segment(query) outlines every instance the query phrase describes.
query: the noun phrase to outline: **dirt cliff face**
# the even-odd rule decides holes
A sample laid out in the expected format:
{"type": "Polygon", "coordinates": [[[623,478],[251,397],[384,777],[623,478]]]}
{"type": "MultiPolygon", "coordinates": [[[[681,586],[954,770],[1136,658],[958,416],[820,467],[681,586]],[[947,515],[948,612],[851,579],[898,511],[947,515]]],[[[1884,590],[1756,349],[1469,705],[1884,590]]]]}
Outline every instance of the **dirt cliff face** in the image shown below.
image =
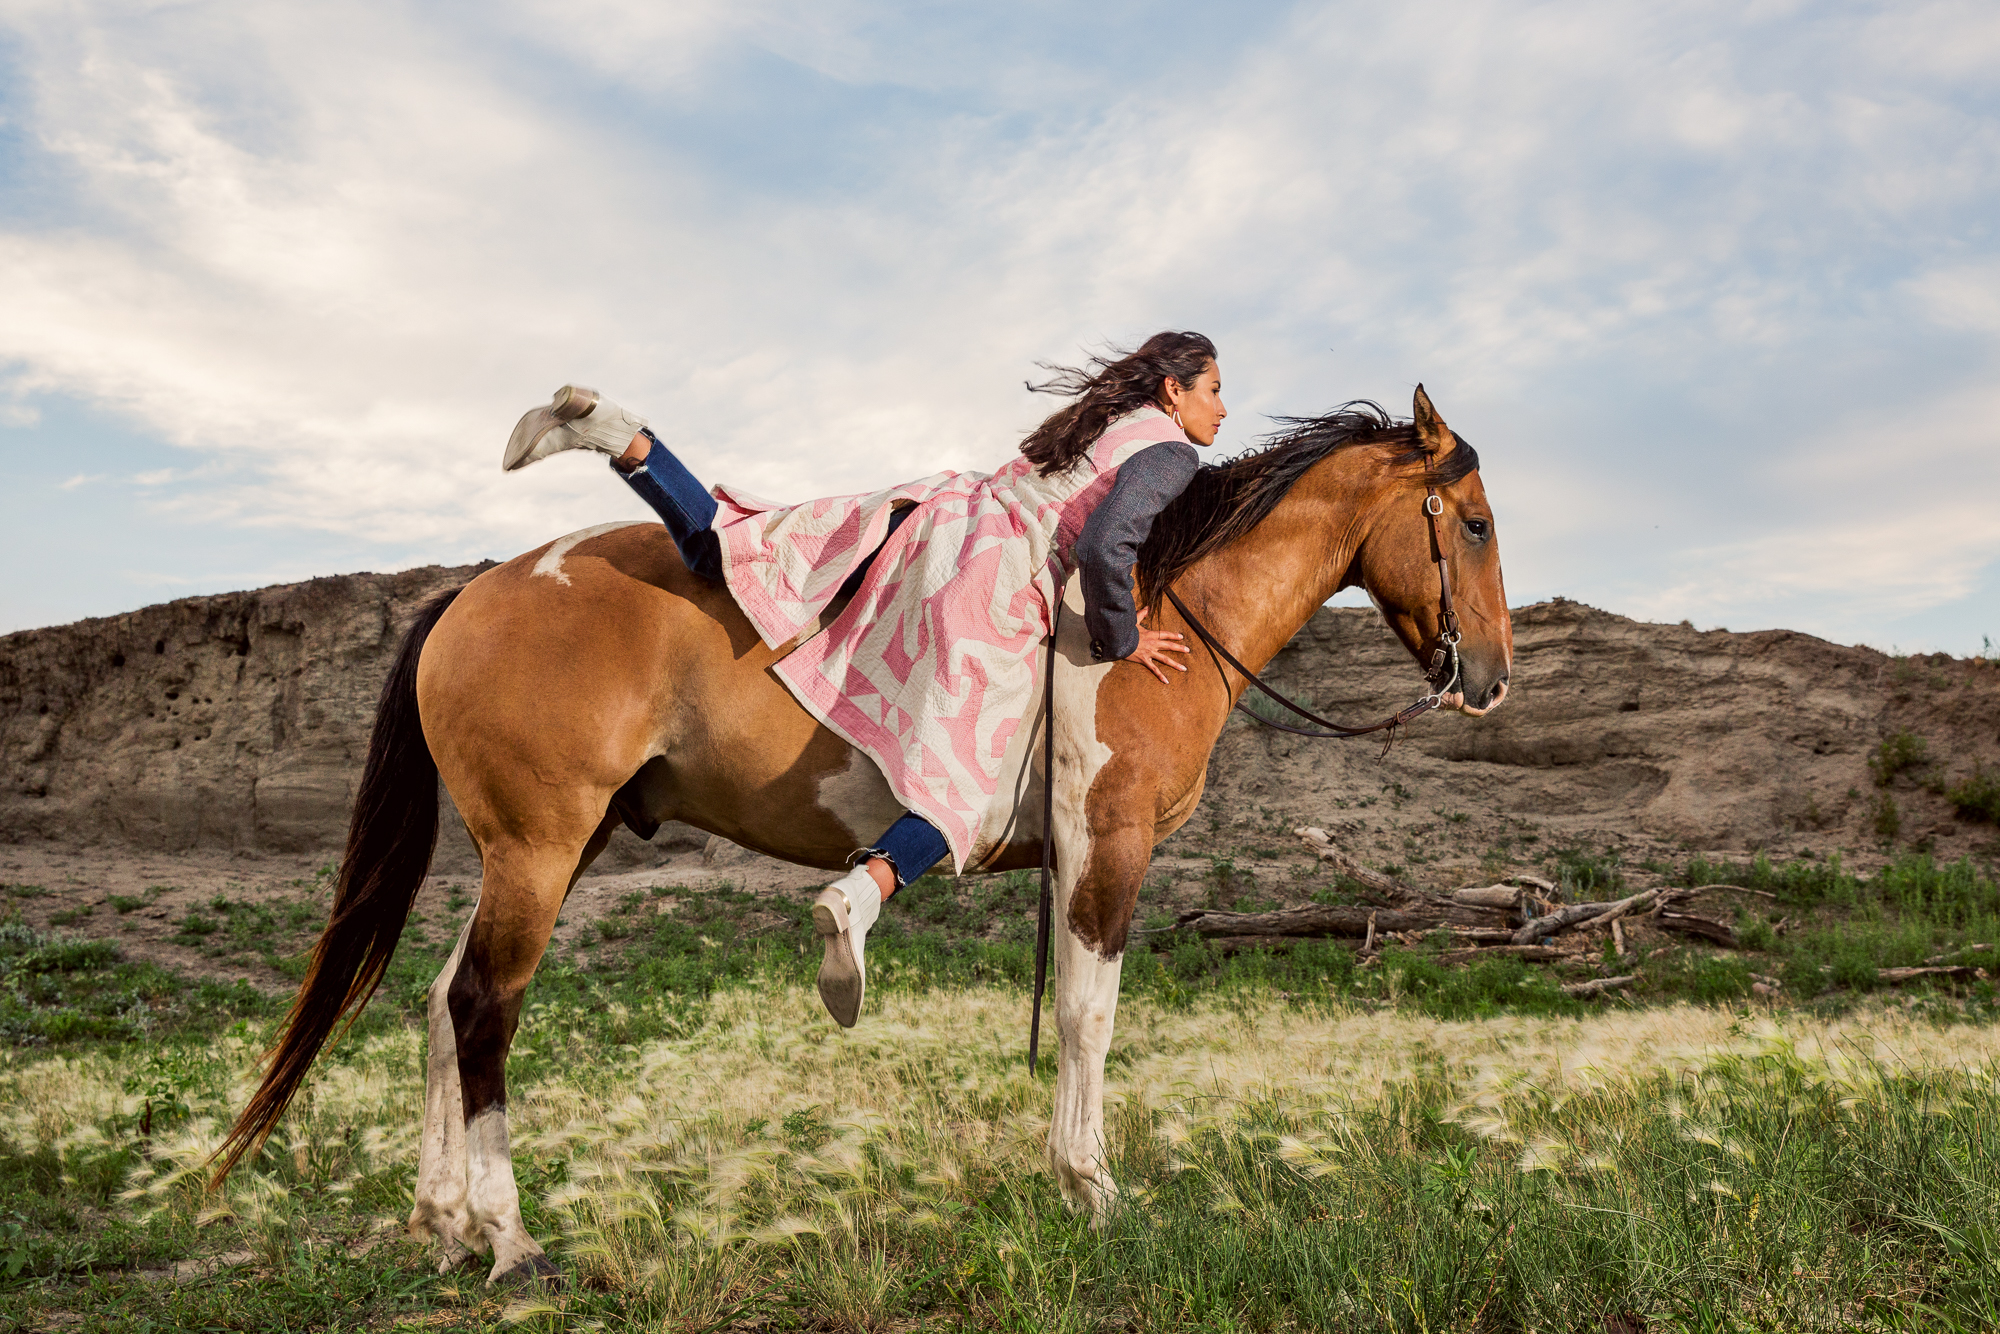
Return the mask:
{"type": "Polygon", "coordinates": [[[333,577],[233,594],[183,599],[126,614],[0,637],[0,829],[9,839],[46,838],[88,843],[120,842],[157,851],[228,848],[287,851],[339,846],[365,754],[377,695],[403,629],[425,599],[471,579],[484,565],[333,577]]]}
{"type": "MultiPolygon", "coordinates": [[[[1210,792],[1189,833],[1259,810],[1266,819],[1328,824],[1387,795],[1397,806],[1573,834],[1629,832],[1710,849],[1872,845],[1880,798],[1865,761],[1885,735],[1907,728],[1925,736],[1948,778],[2000,757],[2000,672],[1985,663],[1891,657],[1782,631],[1741,634],[1641,623],[1561,600],[1517,610],[1512,694],[1490,718],[1421,718],[1385,760],[1373,741],[1305,741],[1234,721],[1217,749],[1210,792]]],[[[382,679],[405,626],[423,601],[485,569],[484,565],[344,576],[159,605],[128,614],[0,637],[0,839],[115,844],[150,850],[315,851],[340,847],[382,679]]],[[[1323,609],[1272,665],[1271,680],[1342,720],[1378,718],[1422,693],[1417,670],[1372,611],[1323,609]]],[[[1987,827],[1957,825],[1919,768],[1891,788],[1904,838],[1977,842],[1987,827]]],[[[609,860],[628,864],[690,838],[672,825],[649,851],[622,832],[609,860]]],[[[447,831],[446,864],[464,859],[463,834],[447,831]]],[[[1214,688],[1199,664],[1177,688],[1214,688]]]]}
{"type": "MultiPolygon", "coordinates": [[[[1969,847],[1990,828],[1957,824],[1937,786],[2000,758],[2000,670],[1981,661],[1894,657],[1786,631],[1742,633],[1639,622],[1559,599],[1514,611],[1515,655],[1508,701],[1485,719],[1442,714],[1417,720],[1386,760],[1369,740],[1306,741],[1255,727],[1238,715],[1218,749],[1213,771],[1221,793],[1289,815],[1322,817],[1335,800],[1364,801],[1386,790],[1425,810],[1510,819],[1574,836],[1630,833],[1704,849],[1861,847],[1879,842],[1874,825],[1884,797],[1896,803],[1902,841],[1957,840],[1969,847]],[[1866,763],[1885,737],[1906,729],[1926,738],[1933,768],[1918,766],[1879,790],[1866,763]]],[[[1272,683],[1312,698],[1321,713],[1347,722],[1381,717],[1422,694],[1418,670],[1372,610],[1322,610],[1271,666],[1272,683]]]]}

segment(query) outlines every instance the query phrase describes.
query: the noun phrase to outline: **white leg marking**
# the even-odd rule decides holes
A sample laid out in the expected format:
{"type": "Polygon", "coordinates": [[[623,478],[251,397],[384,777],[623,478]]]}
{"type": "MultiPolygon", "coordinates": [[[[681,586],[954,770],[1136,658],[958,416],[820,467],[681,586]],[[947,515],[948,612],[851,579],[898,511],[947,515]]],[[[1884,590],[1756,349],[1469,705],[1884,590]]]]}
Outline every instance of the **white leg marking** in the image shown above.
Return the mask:
{"type": "Polygon", "coordinates": [[[494,1262],[487,1282],[492,1283],[520,1265],[544,1253],[528,1233],[520,1216],[517,1184],[514,1177],[505,1107],[494,1107],[475,1115],[465,1128],[468,1156],[468,1210],[483,1243],[476,1249],[491,1250],[494,1262]]]}
{"type": "Polygon", "coordinates": [[[454,949],[429,991],[426,1099],[414,1206],[408,1222],[412,1236],[433,1235],[440,1244],[439,1272],[446,1272],[470,1256],[470,1244],[477,1240],[467,1208],[467,1155],[455,1035],[447,995],[462,958],[472,922],[469,917],[454,949]]]}
{"type": "Polygon", "coordinates": [[[1050,1163],[1065,1198],[1092,1211],[1094,1226],[1104,1226],[1117,1199],[1117,1188],[1104,1165],[1103,1068],[1113,1034],[1123,956],[1105,961],[1074,935],[1069,925],[1072,896],[1092,853],[1085,807],[1089,789],[1112,754],[1095,732],[1097,690],[1112,665],[1091,663],[1079,588],[1074,582],[1066,593],[1055,680],[1055,741],[1057,776],[1053,814],[1058,875],[1054,914],[1055,1009],[1060,1045],[1057,1080],[1048,1148],[1050,1163]]]}
{"type": "Polygon", "coordinates": [[[601,524],[563,536],[552,543],[532,568],[531,575],[552,577],[565,586],[572,583],[563,568],[564,560],[571,550],[584,541],[619,529],[649,521],[643,520],[627,520],[601,524]]]}
{"type": "Polygon", "coordinates": [[[868,846],[906,812],[878,766],[858,749],[850,747],[846,766],[819,779],[815,791],[815,804],[847,830],[856,848],[868,846]]]}

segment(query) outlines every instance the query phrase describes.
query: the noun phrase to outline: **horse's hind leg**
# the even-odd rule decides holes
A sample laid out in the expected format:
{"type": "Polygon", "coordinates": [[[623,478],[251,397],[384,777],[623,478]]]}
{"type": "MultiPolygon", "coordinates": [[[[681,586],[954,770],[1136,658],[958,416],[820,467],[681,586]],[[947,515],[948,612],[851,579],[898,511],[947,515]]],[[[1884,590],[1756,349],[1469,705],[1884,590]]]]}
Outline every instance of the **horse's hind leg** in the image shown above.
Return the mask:
{"type": "MultiPolygon", "coordinates": [[[[484,869],[480,902],[464,934],[444,994],[444,1024],[438,1023],[438,1006],[433,1005],[433,1032],[441,1039],[447,1030],[455,1060],[461,1137],[455,1144],[449,1129],[449,1107],[436,1106],[443,1124],[434,1161],[438,1172],[431,1205],[454,1233],[444,1234],[447,1263],[456,1257],[451,1241],[493,1258],[489,1279],[555,1277],[558,1271],[523,1225],[512,1164],[506,1105],[505,1062],[518,1024],[524,994],[542,955],[567,892],[607,840],[614,820],[608,816],[582,849],[499,839],[482,847],[484,869]],[[451,1209],[453,1188],[462,1180],[462,1210],[451,1209]],[[462,1152],[462,1178],[452,1160],[462,1152]]],[[[429,1103],[444,1103],[451,1080],[434,1055],[429,1103]]],[[[432,1135],[426,1125],[426,1150],[432,1135]]]]}
{"type": "Polygon", "coordinates": [[[476,1237],[467,1208],[467,1157],[457,1046],[448,1001],[449,990],[461,963],[472,924],[468,919],[449,958],[428,991],[428,1047],[425,1109],[414,1205],[408,1224],[412,1235],[432,1234],[440,1242],[439,1272],[447,1272],[472,1256],[471,1243],[476,1237]]]}

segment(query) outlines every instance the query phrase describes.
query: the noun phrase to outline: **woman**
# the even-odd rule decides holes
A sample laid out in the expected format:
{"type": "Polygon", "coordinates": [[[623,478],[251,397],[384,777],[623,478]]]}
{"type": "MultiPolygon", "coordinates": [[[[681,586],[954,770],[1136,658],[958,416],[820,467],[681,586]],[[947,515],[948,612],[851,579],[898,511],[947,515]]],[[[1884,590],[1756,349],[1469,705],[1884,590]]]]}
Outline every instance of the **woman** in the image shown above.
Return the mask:
{"type": "Polygon", "coordinates": [[[798,639],[838,597],[850,599],[825,632],[806,638],[773,668],[809,712],[877,763],[908,810],[814,905],[815,928],[826,944],[818,988],[832,1016],[845,1027],[856,1023],[865,988],[864,943],[884,899],[949,854],[961,871],[986,814],[995,805],[1006,744],[1037,705],[1042,644],[1069,573],[1080,572],[1092,652],[1099,659],[1137,662],[1165,683],[1188,649],[1180,634],[1149,630],[1134,604],[1133,565],[1158,513],[1187,486],[1225,416],[1215,347],[1196,332],[1162,332],[1131,353],[1060,372],[1039,390],[1072,398],[1024,439],[1019,457],[993,473],[942,473],[892,490],[782,508],[721,486],[706,491],[640,419],[588,390],[566,387],[516,425],[502,464],[510,471],[566,449],[587,448],[612,456],[613,467],[662,516],[692,573],[723,583],[773,649],[798,639]]]}

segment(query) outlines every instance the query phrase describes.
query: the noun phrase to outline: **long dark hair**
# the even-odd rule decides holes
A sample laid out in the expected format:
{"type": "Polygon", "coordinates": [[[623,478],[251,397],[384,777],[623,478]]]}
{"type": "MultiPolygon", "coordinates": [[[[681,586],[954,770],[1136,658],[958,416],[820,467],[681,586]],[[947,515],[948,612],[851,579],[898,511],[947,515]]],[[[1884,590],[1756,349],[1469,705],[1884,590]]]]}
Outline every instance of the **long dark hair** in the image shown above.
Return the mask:
{"type": "Polygon", "coordinates": [[[1029,391],[1071,397],[1074,401],[1049,416],[1021,442],[1021,451],[1045,477],[1071,469],[1113,420],[1137,408],[1160,401],[1163,380],[1170,377],[1189,389],[1217,355],[1215,346],[1206,336],[1190,331],[1163,331],[1152,336],[1133,352],[1110,348],[1105,355],[1093,356],[1083,368],[1040,363],[1053,377],[1042,383],[1027,382],[1029,391]]]}
{"type": "MultiPolygon", "coordinates": [[[[1317,417],[1274,417],[1280,429],[1266,440],[1265,447],[1217,464],[1201,467],[1187,488],[1160,513],[1138,556],[1136,570],[1144,602],[1156,609],[1165,589],[1197,562],[1244,536],[1265,518],[1313,466],[1337,451],[1353,447],[1382,446],[1395,450],[1385,461],[1389,467],[1417,467],[1430,457],[1413,423],[1398,420],[1373,401],[1355,400],[1317,417]]],[[[1479,468],[1479,454],[1454,431],[1454,448],[1439,461],[1431,479],[1439,486],[1451,485],[1479,468]]]]}

